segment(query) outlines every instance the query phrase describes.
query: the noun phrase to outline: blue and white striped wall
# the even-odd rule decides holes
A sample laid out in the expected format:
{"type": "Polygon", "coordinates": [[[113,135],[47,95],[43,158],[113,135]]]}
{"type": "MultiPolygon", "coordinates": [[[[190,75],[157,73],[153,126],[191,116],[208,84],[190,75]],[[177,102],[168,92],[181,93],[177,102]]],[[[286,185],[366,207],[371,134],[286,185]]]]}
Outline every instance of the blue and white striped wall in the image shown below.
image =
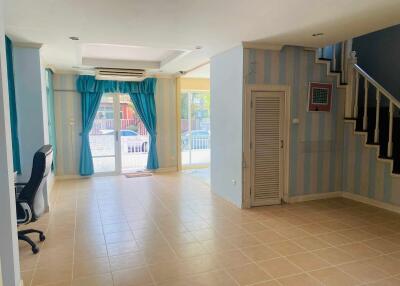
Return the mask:
{"type": "Polygon", "coordinates": [[[287,46],[280,51],[245,49],[244,58],[244,80],[246,86],[253,84],[278,84],[291,86],[291,119],[298,118],[300,124],[291,124],[290,137],[291,142],[290,151],[289,194],[291,197],[309,194],[314,194],[341,191],[342,185],[342,153],[343,131],[344,105],[345,91],[336,88],[336,78],[327,76],[326,64],[315,64],[315,52],[306,50],[301,47],[293,47],[287,46]],[[333,83],[332,112],[307,112],[308,92],[308,85],[310,81],[314,82],[333,83]]]}
{"type": "MultiPolygon", "coordinates": [[[[57,146],[58,150],[57,155],[57,168],[56,172],[57,176],[77,176],[79,173],[79,159],[81,140],[79,135],[81,131],[81,100],[80,95],[76,90],[76,80],[77,76],[72,74],[54,74],[54,93],[56,125],[57,146]]],[[[177,166],[176,125],[176,80],[165,78],[157,80],[156,96],[158,145],[158,152],[160,168],[176,170],[177,166]]]]}
{"type": "Polygon", "coordinates": [[[343,192],[357,195],[382,202],[396,205],[400,205],[400,178],[391,175],[391,164],[377,160],[377,149],[364,146],[365,138],[366,137],[354,134],[354,127],[353,123],[346,123],[344,129],[343,154],[343,192]]]}

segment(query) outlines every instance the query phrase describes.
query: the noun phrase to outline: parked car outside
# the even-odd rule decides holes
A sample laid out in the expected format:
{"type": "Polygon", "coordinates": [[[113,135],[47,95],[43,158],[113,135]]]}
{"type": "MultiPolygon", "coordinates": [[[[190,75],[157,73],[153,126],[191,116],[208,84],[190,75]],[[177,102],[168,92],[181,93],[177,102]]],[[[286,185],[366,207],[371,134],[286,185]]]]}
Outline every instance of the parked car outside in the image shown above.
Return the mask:
{"type": "MultiPolygon", "coordinates": [[[[124,130],[120,130],[120,135],[123,152],[133,153],[134,152],[148,152],[148,147],[149,143],[148,140],[148,136],[143,136],[132,130],[122,129],[124,130]]],[[[115,131],[111,129],[107,129],[109,130],[99,130],[100,135],[110,135],[114,134],[115,131]]]]}

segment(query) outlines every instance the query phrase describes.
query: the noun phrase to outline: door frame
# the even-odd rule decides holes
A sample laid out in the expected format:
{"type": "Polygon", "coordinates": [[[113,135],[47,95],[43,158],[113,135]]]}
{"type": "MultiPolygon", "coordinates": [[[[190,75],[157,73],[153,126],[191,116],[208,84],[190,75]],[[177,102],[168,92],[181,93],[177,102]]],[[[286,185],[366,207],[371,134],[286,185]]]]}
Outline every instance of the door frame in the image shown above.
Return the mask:
{"type": "MultiPolygon", "coordinates": [[[[121,136],[120,132],[121,128],[120,113],[120,93],[109,93],[112,95],[113,99],[114,122],[114,140],[115,162],[115,170],[110,172],[95,172],[92,176],[96,177],[97,176],[101,177],[102,176],[109,176],[118,175],[122,174],[122,166],[121,162],[122,158],[121,147],[121,136]]],[[[98,156],[101,157],[114,157],[112,156],[98,156]]]]}
{"type": "MultiPolygon", "coordinates": [[[[190,98],[192,98],[192,94],[196,92],[209,92],[211,97],[210,90],[195,88],[181,88],[181,78],[177,82],[177,90],[176,94],[177,100],[176,108],[177,130],[177,169],[178,171],[194,169],[209,168],[211,163],[207,164],[197,164],[183,165],[182,163],[181,132],[182,132],[181,127],[181,96],[183,92],[187,92],[190,98]]],[[[211,117],[210,113],[208,117],[211,117]]],[[[190,108],[189,113],[190,115],[190,108]]],[[[191,104],[191,102],[188,103],[191,104]]],[[[211,150],[211,145],[210,148],[211,150]]]]}
{"type": "Polygon", "coordinates": [[[242,156],[243,184],[243,194],[242,201],[243,199],[242,208],[251,208],[251,192],[250,194],[251,186],[251,151],[250,147],[251,137],[251,98],[252,92],[284,92],[284,107],[283,138],[284,143],[283,152],[283,175],[282,173],[283,181],[283,194],[281,194],[282,199],[286,202],[288,201],[289,187],[289,168],[290,146],[290,114],[291,90],[289,85],[274,85],[254,84],[250,84],[245,87],[243,106],[243,152],[242,156]]]}

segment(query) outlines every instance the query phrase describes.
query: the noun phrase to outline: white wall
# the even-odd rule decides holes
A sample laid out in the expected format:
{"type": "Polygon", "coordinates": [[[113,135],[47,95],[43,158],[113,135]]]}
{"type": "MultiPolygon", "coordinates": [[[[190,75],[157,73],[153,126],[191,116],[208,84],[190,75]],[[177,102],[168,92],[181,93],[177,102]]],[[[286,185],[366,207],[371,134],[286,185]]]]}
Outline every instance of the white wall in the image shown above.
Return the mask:
{"type": "Polygon", "coordinates": [[[47,109],[46,98],[43,90],[42,77],[42,69],[40,59],[40,52],[39,48],[30,48],[14,46],[14,65],[15,83],[17,108],[20,150],[21,166],[21,174],[18,179],[24,182],[29,180],[31,172],[33,156],[38,149],[48,142],[47,109]]]}
{"type": "MultiPolygon", "coordinates": [[[[54,87],[55,109],[56,124],[57,150],[57,165],[56,176],[78,176],[79,172],[79,162],[81,139],[79,135],[81,131],[81,100],[80,95],[76,90],[76,81],[77,75],[71,74],[54,74],[54,87]]],[[[158,156],[161,170],[177,170],[176,131],[176,79],[169,78],[157,79],[157,83],[155,96],[157,112],[158,156]]]]}
{"type": "Polygon", "coordinates": [[[0,91],[0,231],[0,256],[2,271],[2,278],[4,285],[11,286],[19,286],[20,282],[19,252],[18,247],[16,220],[15,200],[13,172],[11,135],[9,114],[8,89],[6,69],[5,47],[4,34],[4,1],[0,0],[0,91]]]}
{"type": "Polygon", "coordinates": [[[242,111],[243,89],[243,48],[238,46],[211,58],[211,72],[210,76],[211,84],[211,183],[211,190],[216,194],[233,203],[238,207],[242,207],[242,111]]]}

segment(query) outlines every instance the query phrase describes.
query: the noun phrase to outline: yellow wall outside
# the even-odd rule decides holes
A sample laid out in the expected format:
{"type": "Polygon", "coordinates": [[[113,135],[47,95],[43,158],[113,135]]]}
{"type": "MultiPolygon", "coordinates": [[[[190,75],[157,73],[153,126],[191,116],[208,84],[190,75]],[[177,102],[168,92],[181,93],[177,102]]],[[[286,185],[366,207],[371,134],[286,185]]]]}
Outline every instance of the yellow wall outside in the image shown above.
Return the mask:
{"type": "Polygon", "coordinates": [[[210,81],[209,79],[199,78],[180,78],[180,90],[210,90],[210,81]]]}

